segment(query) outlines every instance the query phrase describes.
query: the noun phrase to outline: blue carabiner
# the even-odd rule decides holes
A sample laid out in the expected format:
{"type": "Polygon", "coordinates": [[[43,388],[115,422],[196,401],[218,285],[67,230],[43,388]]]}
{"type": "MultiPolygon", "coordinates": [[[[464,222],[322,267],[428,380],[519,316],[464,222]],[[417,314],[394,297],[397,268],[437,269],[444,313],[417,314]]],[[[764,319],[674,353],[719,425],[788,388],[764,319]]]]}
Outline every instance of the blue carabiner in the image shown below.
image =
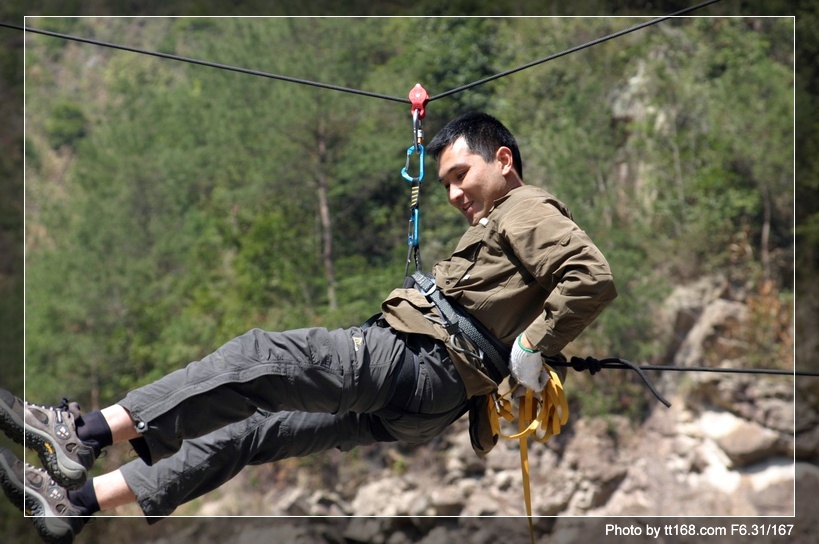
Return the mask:
{"type": "Polygon", "coordinates": [[[419,244],[419,210],[416,206],[411,212],[410,225],[410,233],[408,236],[408,245],[416,248],[419,244]]]}
{"type": "Polygon", "coordinates": [[[424,168],[425,150],[423,145],[419,144],[414,144],[407,149],[407,158],[405,167],[402,169],[401,173],[405,180],[412,183],[416,182],[420,182],[423,180],[425,171],[424,168]],[[408,172],[411,157],[415,151],[417,147],[419,155],[419,173],[418,177],[412,177],[408,172]]]}

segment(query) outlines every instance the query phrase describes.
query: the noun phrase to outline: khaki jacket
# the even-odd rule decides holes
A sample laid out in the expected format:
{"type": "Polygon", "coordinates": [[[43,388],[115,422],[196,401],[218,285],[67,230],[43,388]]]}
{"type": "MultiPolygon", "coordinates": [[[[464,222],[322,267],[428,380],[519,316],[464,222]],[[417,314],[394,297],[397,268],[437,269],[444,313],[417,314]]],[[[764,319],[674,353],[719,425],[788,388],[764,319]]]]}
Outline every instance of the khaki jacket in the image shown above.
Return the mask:
{"type": "MultiPolygon", "coordinates": [[[[583,331],[617,295],[608,262],[586,234],[574,223],[566,206],[545,190],[532,186],[523,186],[514,189],[498,200],[488,215],[464,234],[451,257],[436,264],[432,271],[437,286],[444,294],[458,302],[509,347],[521,332],[547,356],[556,355],[583,331]]],[[[426,334],[447,343],[451,358],[465,383],[469,397],[489,394],[498,386],[481,370],[481,364],[451,342],[448,333],[437,322],[439,318],[433,305],[416,289],[395,289],[382,304],[383,316],[390,326],[401,332],[426,334]]]]}

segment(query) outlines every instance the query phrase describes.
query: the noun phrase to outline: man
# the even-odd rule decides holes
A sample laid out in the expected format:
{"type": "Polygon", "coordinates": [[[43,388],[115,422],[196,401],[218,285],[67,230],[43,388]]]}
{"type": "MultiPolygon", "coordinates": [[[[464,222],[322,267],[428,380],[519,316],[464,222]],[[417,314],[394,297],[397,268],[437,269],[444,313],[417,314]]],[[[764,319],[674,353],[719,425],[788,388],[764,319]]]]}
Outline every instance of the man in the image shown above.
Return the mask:
{"type": "MultiPolygon", "coordinates": [[[[383,303],[377,326],[330,331],[318,327],[278,333],[253,330],[225,344],[209,356],[129,394],[116,405],[82,415],[75,403],[49,408],[26,403],[7,392],[0,392],[0,425],[18,440],[25,432],[27,445],[38,452],[46,470],[21,464],[6,449],[0,456],[0,474],[6,493],[19,499],[21,485],[26,486],[26,507],[33,511],[39,533],[49,541],[70,541],[90,514],[135,501],[147,516],[165,516],[184,503],[220,486],[245,466],[336,448],[346,450],[358,445],[397,440],[420,443],[435,436],[497,388],[479,352],[457,332],[446,326],[433,300],[416,287],[395,289],[383,303]],[[111,473],[86,481],[88,470],[103,448],[129,439],[140,458],[111,473]]],[[[432,272],[437,289],[464,309],[512,351],[507,364],[513,378],[525,387],[540,391],[548,379],[540,355],[556,356],[617,296],[608,263],[586,234],[573,222],[567,208],[547,191],[523,184],[521,157],[514,137],[498,120],[484,113],[472,112],[450,121],[426,148],[438,162],[439,179],[451,203],[465,216],[470,225],[450,258],[436,264],[432,272]]],[[[473,445],[480,456],[489,451],[495,440],[474,408],[473,445]]]]}

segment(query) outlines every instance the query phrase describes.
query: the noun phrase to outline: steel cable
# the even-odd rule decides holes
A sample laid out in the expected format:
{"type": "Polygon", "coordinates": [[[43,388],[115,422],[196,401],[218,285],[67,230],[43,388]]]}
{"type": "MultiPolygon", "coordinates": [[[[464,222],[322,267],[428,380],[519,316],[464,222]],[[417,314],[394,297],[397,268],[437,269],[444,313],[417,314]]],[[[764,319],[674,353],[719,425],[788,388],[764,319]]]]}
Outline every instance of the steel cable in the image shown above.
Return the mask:
{"type": "MultiPolygon", "coordinates": [[[[318,82],[306,79],[239,67],[231,65],[143,49],[35,28],[0,22],[0,26],[78,42],[117,49],[172,60],[230,71],[327,89],[403,103],[411,103],[409,99],[385,94],[318,82]]],[[[504,71],[493,75],[430,97],[429,102],[467,90],[480,85],[569,54],[590,47],[635,31],[696,10],[721,0],[708,0],[701,3],[655,19],[642,23],[621,31],[599,38],[509,70],[504,71]]]]}

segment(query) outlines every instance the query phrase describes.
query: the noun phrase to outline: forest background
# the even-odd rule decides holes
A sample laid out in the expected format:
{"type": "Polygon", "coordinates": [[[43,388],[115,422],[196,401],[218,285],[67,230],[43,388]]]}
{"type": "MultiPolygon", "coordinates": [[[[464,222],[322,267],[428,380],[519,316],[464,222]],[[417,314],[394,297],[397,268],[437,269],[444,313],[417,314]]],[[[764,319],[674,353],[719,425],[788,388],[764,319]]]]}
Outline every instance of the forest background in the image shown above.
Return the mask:
{"type": "MultiPolygon", "coordinates": [[[[408,186],[399,175],[411,137],[408,105],[306,87],[35,35],[17,33],[4,29],[3,94],[21,101],[25,73],[26,133],[12,99],[1,106],[13,121],[4,131],[2,218],[3,270],[2,384],[22,390],[24,359],[28,400],[51,403],[66,393],[91,409],[112,402],[128,390],[202,356],[252,326],[274,330],[311,325],[335,327],[362,323],[401,280],[405,266],[408,186]],[[23,315],[23,257],[25,261],[25,321],[23,315]]],[[[816,81],[797,60],[815,58],[815,8],[797,8],[804,17],[697,17],[673,20],[429,104],[424,126],[429,139],[448,118],[471,109],[483,109],[502,119],[518,137],[523,152],[526,182],[545,187],[561,198],[611,260],[621,297],[573,347],[581,355],[617,355],[639,362],[664,363],[653,316],[670,288],[707,274],[721,273],[762,302],[755,332],[759,366],[792,366],[794,278],[814,270],[817,227],[815,140],[811,112],[816,81]]],[[[41,18],[25,20],[29,26],[402,97],[418,81],[435,94],[641,22],[644,18],[522,18],[209,19],[41,18]]],[[[427,266],[446,254],[466,226],[447,204],[430,161],[422,189],[421,254],[427,266]]],[[[599,376],[571,393],[581,412],[615,411],[638,417],[643,404],[616,392],[636,386],[627,376],[599,376]]],[[[772,3],[722,2],[708,9],[708,15],[791,15],[795,10],[772,3]]],[[[460,14],[535,14],[500,2],[460,14]]],[[[381,14],[449,14],[418,3],[410,13],[388,7],[381,14]]],[[[642,15],[648,12],[637,2],[606,11],[614,15],[642,15]]],[[[658,16],[685,6],[678,3],[650,12],[658,16]]],[[[177,12],[212,14],[184,3],[177,12]]],[[[69,13],[48,5],[41,13],[69,13]]],[[[17,22],[18,12],[9,12],[2,20],[17,22]]],[[[102,13],[130,14],[127,7],[102,13]]]]}

